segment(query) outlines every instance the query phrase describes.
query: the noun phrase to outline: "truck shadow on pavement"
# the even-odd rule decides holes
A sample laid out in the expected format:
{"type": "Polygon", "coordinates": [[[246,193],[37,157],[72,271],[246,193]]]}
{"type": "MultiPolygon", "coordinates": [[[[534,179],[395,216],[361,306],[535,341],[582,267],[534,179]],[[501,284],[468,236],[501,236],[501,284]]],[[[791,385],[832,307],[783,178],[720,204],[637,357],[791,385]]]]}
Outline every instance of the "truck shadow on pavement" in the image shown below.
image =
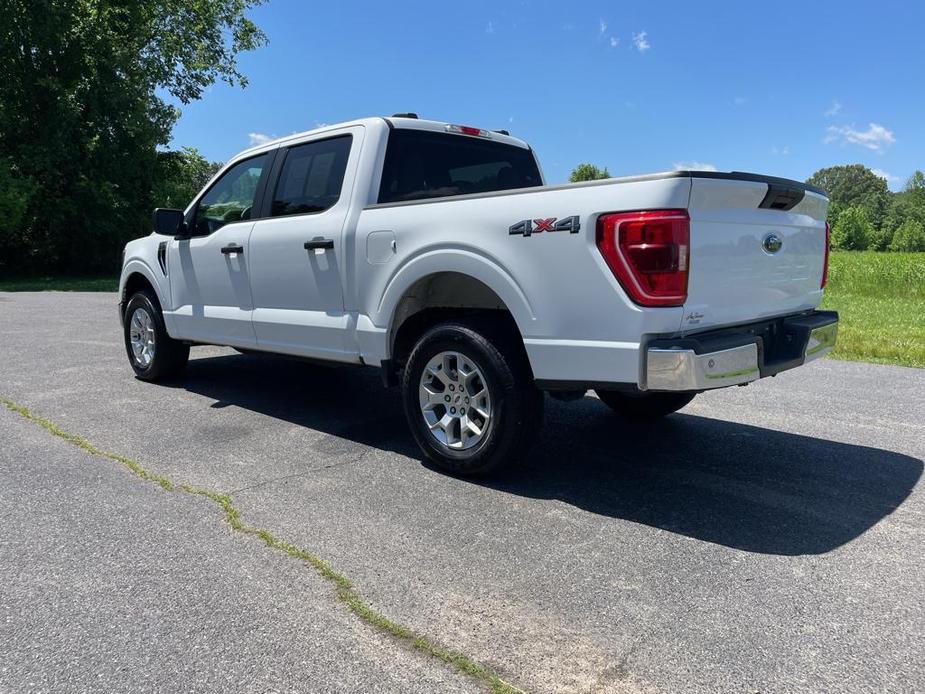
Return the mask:
{"type": "MultiPolygon", "coordinates": [[[[546,398],[546,427],[525,463],[500,479],[468,481],[518,496],[540,499],[556,499],[591,513],[622,519],[749,552],[780,555],[824,554],[854,539],[894,511],[906,499],[922,474],[923,461],[898,453],[681,413],[660,421],[642,423],[620,419],[595,398],[586,397],[578,402],[562,403],[546,398]]],[[[376,370],[322,367],[283,358],[236,355],[191,360],[186,377],[177,386],[216,400],[214,407],[235,406],[352,441],[420,460],[421,456],[406,427],[398,391],[382,388],[376,370]]]]}

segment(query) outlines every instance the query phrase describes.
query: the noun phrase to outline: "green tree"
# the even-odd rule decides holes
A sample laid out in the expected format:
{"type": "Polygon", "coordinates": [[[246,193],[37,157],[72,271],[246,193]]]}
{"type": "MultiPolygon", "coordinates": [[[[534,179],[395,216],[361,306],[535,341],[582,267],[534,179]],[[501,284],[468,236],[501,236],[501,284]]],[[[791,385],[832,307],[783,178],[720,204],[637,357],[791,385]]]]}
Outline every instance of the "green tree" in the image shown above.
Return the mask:
{"type": "Polygon", "coordinates": [[[888,250],[897,229],[908,220],[914,220],[925,227],[925,204],[918,201],[913,191],[905,191],[891,195],[889,207],[880,229],[875,235],[876,239],[874,250],[888,250]]]}
{"type": "Polygon", "coordinates": [[[18,169],[9,158],[1,158],[0,163],[0,242],[4,242],[2,232],[12,232],[18,229],[24,216],[30,195],[34,187],[33,180],[26,178],[22,178],[19,174],[18,169]]]}
{"type": "Polygon", "coordinates": [[[0,162],[13,162],[22,214],[15,229],[6,231],[0,253],[0,274],[59,271],[86,272],[114,270],[122,242],[145,231],[160,171],[158,147],[166,144],[179,113],[176,105],[196,100],[217,79],[242,86],[247,82],[237,68],[236,55],[261,45],[266,38],[244,13],[262,0],[139,0],[6,0],[0,30],[0,162]]]}
{"type": "Polygon", "coordinates": [[[905,198],[911,203],[912,213],[917,220],[925,224],[925,192],[925,174],[920,170],[916,170],[908,179],[903,192],[898,195],[905,198]]]}
{"type": "Polygon", "coordinates": [[[839,213],[831,232],[831,240],[833,248],[841,250],[867,250],[873,233],[873,229],[868,218],[866,210],[862,207],[852,206],[844,209],[839,213]]]}
{"type": "Polygon", "coordinates": [[[904,188],[905,192],[909,193],[914,197],[925,203],[925,174],[920,170],[916,170],[908,180],[904,188]]]}
{"type": "Polygon", "coordinates": [[[574,168],[571,173],[569,178],[570,182],[590,181],[610,178],[610,173],[606,167],[601,169],[594,165],[589,163],[581,163],[574,168]]]}
{"type": "Polygon", "coordinates": [[[913,219],[907,219],[896,230],[893,235],[892,240],[889,246],[889,250],[893,251],[908,252],[918,252],[925,251],[925,225],[913,219]]]}
{"type": "Polygon", "coordinates": [[[153,206],[184,209],[221,167],[221,163],[209,162],[195,148],[185,147],[177,151],[158,152],[158,171],[152,197],[153,206]]]}
{"type": "Polygon", "coordinates": [[[849,207],[861,207],[866,211],[868,220],[874,227],[879,228],[889,205],[890,193],[886,181],[861,164],[853,164],[820,169],[807,179],[807,183],[820,187],[827,192],[830,200],[829,220],[832,224],[839,218],[842,211],[849,207]]]}
{"type": "Polygon", "coordinates": [[[896,227],[891,225],[884,221],[879,229],[876,229],[871,226],[870,234],[867,245],[867,250],[882,251],[888,250],[893,238],[896,227]]]}

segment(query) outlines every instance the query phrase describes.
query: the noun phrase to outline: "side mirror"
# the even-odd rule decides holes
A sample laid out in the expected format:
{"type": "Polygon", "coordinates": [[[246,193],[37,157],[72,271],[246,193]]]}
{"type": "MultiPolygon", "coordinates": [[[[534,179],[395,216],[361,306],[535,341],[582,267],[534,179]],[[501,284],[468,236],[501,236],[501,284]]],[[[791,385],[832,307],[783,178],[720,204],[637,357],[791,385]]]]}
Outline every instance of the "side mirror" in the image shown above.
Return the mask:
{"type": "Polygon", "coordinates": [[[153,211],[152,219],[153,229],[155,233],[172,237],[185,235],[186,227],[184,220],[184,214],[182,210],[167,208],[158,208],[153,211]]]}

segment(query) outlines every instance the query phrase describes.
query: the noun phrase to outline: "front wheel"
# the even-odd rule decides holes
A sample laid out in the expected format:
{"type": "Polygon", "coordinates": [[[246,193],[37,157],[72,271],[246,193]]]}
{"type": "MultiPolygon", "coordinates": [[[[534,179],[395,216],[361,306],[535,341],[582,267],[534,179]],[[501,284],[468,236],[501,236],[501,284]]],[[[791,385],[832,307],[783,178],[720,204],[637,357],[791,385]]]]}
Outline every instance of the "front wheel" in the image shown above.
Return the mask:
{"type": "Polygon", "coordinates": [[[625,417],[639,419],[652,419],[664,417],[681,409],[692,401],[697,393],[681,392],[677,393],[667,392],[619,391],[596,390],[597,397],[618,414],[625,417]]]}
{"type": "Polygon", "coordinates": [[[451,322],[435,326],[424,334],[413,349],[403,373],[402,394],[406,416],[416,442],[427,457],[442,469],[456,475],[483,475],[496,472],[511,465],[527,452],[541,424],[543,411],[543,394],[535,388],[522,346],[504,331],[488,322],[484,324],[451,322]]]}
{"type": "Polygon", "coordinates": [[[133,370],[140,379],[148,381],[160,381],[178,376],[185,368],[189,355],[189,346],[171,338],[167,333],[159,303],[151,291],[141,290],[132,295],[126,306],[124,317],[124,337],[127,354],[133,370]]]}

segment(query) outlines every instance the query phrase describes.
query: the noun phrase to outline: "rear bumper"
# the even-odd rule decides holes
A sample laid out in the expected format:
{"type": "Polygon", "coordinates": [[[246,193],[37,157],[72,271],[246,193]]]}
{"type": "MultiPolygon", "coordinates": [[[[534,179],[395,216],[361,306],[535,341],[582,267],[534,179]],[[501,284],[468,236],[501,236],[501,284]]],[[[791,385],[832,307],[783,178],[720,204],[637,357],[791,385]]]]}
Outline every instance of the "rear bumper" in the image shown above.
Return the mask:
{"type": "Polygon", "coordinates": [[[645,361],[645,389],[655,391],[697,391],[743,384],[793,368],[823,356],[834,348],[837,335],[838,313],[829,311],[815,311],[807,314],[761,322],[687,337],[654,340],[647,345],[645,361]]]}

